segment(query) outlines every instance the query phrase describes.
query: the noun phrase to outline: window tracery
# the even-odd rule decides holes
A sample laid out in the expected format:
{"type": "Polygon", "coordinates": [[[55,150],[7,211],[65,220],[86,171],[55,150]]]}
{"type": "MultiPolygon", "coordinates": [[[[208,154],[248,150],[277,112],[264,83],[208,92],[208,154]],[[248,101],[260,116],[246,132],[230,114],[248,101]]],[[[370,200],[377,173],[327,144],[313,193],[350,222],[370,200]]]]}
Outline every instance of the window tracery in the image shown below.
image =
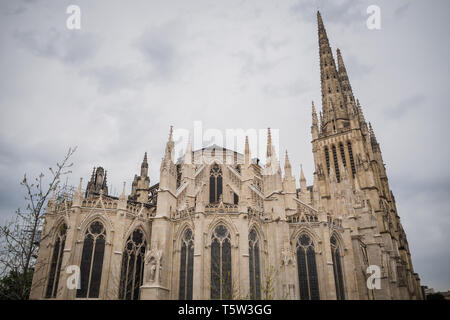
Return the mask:
{"type": "Polygon", "coordinates": [[[231,236],[227,228],[223,225],[218,225],[214,230],[211,239],[211,299],[232,299],[233,297],[232,287],[231,260],[231,236]]]}
{"type": "Polygon", "coordinates": [[[128,238],[123,253],[120,284],[119,293],[119,299],[128,300],[139,300],[140,288],[143,283],[143,278],[145,255],[147,244],[143,233],[141,229],[136,229],[128,238]]]}
{"type": "Polygon", "coordinates": [[[336,295],[338,300],[344,300],[345,298],[345,294],[343,278],[342,269],[342,264],[340,254],[339,245],[334,235],[333,235],[330,240],[331,246],[333,265],[334,276],[336,289],[336,295]]]}
{"type": "Polygon", "coordinates": [[[180,267],[179,297],[180,300],[192,300],[193,296],[193,273],[194,265],[193,267],[194,247],[194,239],[193,234],[191,229],[186,229],[183,234],[181,242],[180,267]]]}
{"type": "Polygon", "coordinates": [[[102,223],[98,221],[95,221],[87,228],[84,241],[80,267],[81,288],[77,290],[76,298],[98,298],[100,289],[103,262],[106,236],[106,231],[102,223]]]}
{"type": "Polygon", "coordinates": [[[222,171],[218,165],[219,164],[214,164],[210,172],[210,203],[215,203],[219,202],[220,197],[222,194],[222,182],[223,178],[222,171]]]}
{"type": "Polygon", "coordinates": [[[250,288],[250,299],[257,300],[261,299],[261,283],[260,260],[260,256],[259,239],[255,229],[252,229],[249,235],[249,254],[250,288]]]}
{"type": "Polygon", "coordinates": [[[317,269],[316,264],[314,244],[311,238],[307,234],[303,234],[298,238],[297,245],[297,263],[299,283],[300,295],[300,300],[320,300],[319,291],[317,269]]]}
{"type": "Polygon", "coordinates": [[[56,298],[60,276],[61,266],[65,244],[67,231],[67,225],[63,223],[59,226],[57,230],[57,234],[54,245],[51,262],[45,297],[48,298],[56,298]]]}

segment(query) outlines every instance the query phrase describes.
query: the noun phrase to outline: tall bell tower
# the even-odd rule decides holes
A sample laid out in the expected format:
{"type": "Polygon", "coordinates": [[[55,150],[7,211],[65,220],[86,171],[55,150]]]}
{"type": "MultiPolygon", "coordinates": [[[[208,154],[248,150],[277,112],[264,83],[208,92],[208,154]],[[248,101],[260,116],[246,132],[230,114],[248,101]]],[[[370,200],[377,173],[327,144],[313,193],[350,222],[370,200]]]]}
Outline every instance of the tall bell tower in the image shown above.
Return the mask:
{"type": "Polygon", "coordinates": [[[372,126],[367,124],[359,100],[355,100],[341,51],[337,48],[337,65],[334,59],[320,11],[317,15],[322,97],[322,108],[318,118],[313,101],[312,112],[312,146],[315,165],[314,186],[319,196],[317,206],[333,216],[342,219],[351,230],[355,261],[363,261],[366,256],[366,264],[379,266],[381,270],[381,289],[371,290],[366,287],[365,277],[359,274],[359,291],[362,298],[389,299],[393,297],[406,297],[414,295],[413,280],[418,277],[413,270],[405,235],[398,216],[394,198],[390,189],[380,146],[377,140],[372,126]]]}

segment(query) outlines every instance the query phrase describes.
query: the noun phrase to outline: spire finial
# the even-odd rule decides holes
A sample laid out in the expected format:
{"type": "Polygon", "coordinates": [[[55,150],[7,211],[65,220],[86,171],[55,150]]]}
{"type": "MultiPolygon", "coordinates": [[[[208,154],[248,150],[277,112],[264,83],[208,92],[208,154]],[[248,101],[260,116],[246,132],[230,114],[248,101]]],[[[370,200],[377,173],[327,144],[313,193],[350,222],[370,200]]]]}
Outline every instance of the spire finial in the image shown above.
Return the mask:
{"type": "Polygon", "coordinates": [[[146,177],[148,174],[148,165],[147,152],[145,152],[143,161],[141,165],[141,177],[146,177]]]}
{"type": "Polygon", "coordinates": [[[271,157],[272,153],[272,141],[270,128],[268,128],[268,132],[267,145],[267,158],[271,157]]]}
{"type": "Polygon", "coordinates": [[[250,152],[248,136],[246,136],[245,141],[245,145],[244,160],[245,164],[250,164],[250,152]]]}
{"type": "Polygon", "coordinates": [[[285,156],[285,168],[291,168],[291,165],[289,159],[288,152],[286,149],[285,156]]]}
{"type": "Polygon", "coordinates": [[[126,182],[123,182],[123,189],[121,195],[119,196],[119,200],[125,200],[126,198],[125,190],[126,188],[126,182]]]}
{"type": "Polygon", "coordinates": [[[304,170],[303,172],[302,163],[300,166],[301,171],[300,172],[300,181],[306,181],[306,179],[304,175],[304,170]]]}
{"type": "Polygon", "coordinates": [[[314,101],[312,101],[312,124],[313,126],[317,126],[318,125],[318,121],[317,114],[315,108],[314,101]]]}
{"type": "Polygon", "coordinates": [[[166,146],[165,155],[164,159],[167,160],[173,160],[173,151],[174,147],[173,136],[173,126],[170,126],[169,138],[167,143],[166,146]]]}
{"type": "Polygon", "coordinates": [[[304,175],[302,164],[300,166],[300,189],[302,193],[305,193],[307,190],[307,184],[306,179],[304,175]]]}
{"type": "Polygon", "coordinates": [[[188,139],[186,147],[185,155],[184,160],[185,163],[190,164],[192,163],[192,148],[190,140],[190,135],[188,135],[188,139]]]}
{"type": "Polygon", "coordinates": [[[91,177],[91,178],[92,183],[95,179],[95,173],[96,169],[94,165],[93,170],[91,177]]]}

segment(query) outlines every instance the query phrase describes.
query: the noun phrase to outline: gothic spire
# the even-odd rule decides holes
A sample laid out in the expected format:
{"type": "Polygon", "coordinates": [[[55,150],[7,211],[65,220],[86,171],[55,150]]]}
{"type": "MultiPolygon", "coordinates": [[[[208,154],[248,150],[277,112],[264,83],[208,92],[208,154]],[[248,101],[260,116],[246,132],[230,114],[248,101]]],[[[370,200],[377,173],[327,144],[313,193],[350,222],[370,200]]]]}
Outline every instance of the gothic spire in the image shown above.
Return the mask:
{"type": "Polygon", "coordinates": [[[193,163],[192,162],[192,148],[190,140],[190,136],[188,136],[188,139],[185,153],[184,162],[184,163],[189,164],[193,163]]]}
{"type": "Polygon", "coordinates": [[[266,153],[267,158],[270,158],[272,155],[272,141],[270,128],[268,128],[267,146],[267,155],[266,153]]]}
{"type": "Polygon", "coordinates": [[[145,152],[143,161],[142,166],[147,165],[148,166],[147,156],[147,152],[145,152]]]}
{"type": "Polygon", "coordinates": [[[318,125],[318,120],[317,115],[314,104],[314,101],[312,101],[312,125],[317,127],[318,125]]]}
{"type": "Polygon", "coordinates": [[[342,89],[345,96],[349,95],[352,102],[353,101],[354,101],[352,89],[346,69],[342,56],[340,49],[338,47],[337,52],[338,68],[339,74],[339,78],[341,82],[342,89]]]}
{"type": "Polygon", "coordinates": [[[81,197],[82,191],[82,183],[83,179],[81,176],[77,192],[81,197]]]}
{"type": "Polygon", "coordinates": [[[95,173],[96,169],[94,165],[91,177],[91,180],[89,181],[94,182],[95,180],[95,173]]]}
{"type": "Polygon", "coordinates": [[[306,181],[306,179],[304,175],[304,170],[303,172],[302,163],[300,166],[301,171],[300,169],[300,181],[306,181]]]}
{"type": "Polygon", "coordinates": [[[104,176],[102,189],[103,188],[107,187],[107,172],[105,169],[105,175],[104,176]]]}
{"type": "Polygon", "coordinates": [[[303,170],[302,165],[300,165],[300,188],[301,192],[306,192],[307,188],[307,184],[306,179],[304,175],[304,171],[303,170]]]}
{"type": "Polygon", "coordinates": [[[147,152],[145,152],[143,161],[141,165],[141,177],[146,177],[148,174],[148,165],[147,156],[147,152]]]}
{"type": "Polygon", "coordinates": [[[126,189],[126,182],[123,182],[123,189],[121,194],[119,198],[119,200],[126,200],[125,187],[126,189]]]}
{"type": "Polygon", "coordinates": [[[173,126],[170,126],[169,138],[167,143],[166,146],[164,159],[167,160],[173,160],[173,151],[174,147],[173,136],[173,126]]]}
{"type": "Polygon", "coordinates": [[[327,133],[335,130],[337,126],[342,127],[341,120],[348,120],[349,116],[345,104],[345,100],[338,74],[326,31],[320,12],[317,12],[319,47],[321,77],[322,101],[323,118],[324,117],[322,125],[327,133]],[[329,124],[331,126],[332,130],[327,129],[329,124]],[[332,121],[336,119],[336,123],[332,121]]]}
{"type": "Polygon", "coordinates": [[[248,136],[246,136],[245,143],[245,150],[244,155],[245,153],[244,163],[248,165],[251,162],[250,151],[249,145],[248,136]]]}
{"type": "Polygon", "coordinates": [[[291,166],[288,155],[288,151],[286,149],[285,158],[285,164],[284,168],[287,169],[289,169],[290,171],[291,167],[291,166]]]}

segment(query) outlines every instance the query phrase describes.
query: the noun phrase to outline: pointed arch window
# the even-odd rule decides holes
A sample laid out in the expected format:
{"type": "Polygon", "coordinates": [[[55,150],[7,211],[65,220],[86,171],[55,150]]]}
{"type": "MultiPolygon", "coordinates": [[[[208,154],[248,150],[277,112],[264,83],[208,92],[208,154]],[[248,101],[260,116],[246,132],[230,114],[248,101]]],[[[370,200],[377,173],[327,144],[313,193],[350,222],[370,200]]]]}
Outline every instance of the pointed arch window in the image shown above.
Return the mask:
{"type": "Polygon", "coordinates": [[[351,168],[353,177],[355,176],[356,172],[354,160],[353,155],[351,142],[349,141],[348,140],[347,145],[349,155],[351,168]]]}
{"type": "Polygon", "coordinates": [[[222,194],[222,172],[218,164],[214,164],[210,172],[210,203],[215,203],[219,202],[220,197],[222,194]]]}
{"type": "Polygon", "coordinates": [[[339,143],[339,146],[341,157],[343,164],[344,168],[348,167],[347,166],[345,154],[344,149],[344,147],[342,143],[339,143]]]}
{"type": "Polygon", "coordinates": [[[259,239],[255,229],[252,229],[249,235],[249,254],[250,288],[250,300],[261,300],[261,283],[260,262],[260,258],[259,239]]]}
{"type": "Polygon", "coordinates": [[[218,225],[214,230],[211,239],[211,299],[232,299],[233,297],[232,287],[231,260],[231,237],[227,228],[222,225],[218,225]]]}
{"type": "Polygon", "coordinates": [[[330,165],[329,150],[327,146],[325,146],[324,150],[326,163],[328,175],[330,172],[330,165]]]}
{"type": "Polygon", "coordinates": [[[235,205],[239,204],[239,196],[235,193],[233,193],[233,202],[235,205]]]}
{"type": "Polygon", "coordinates": [[[106,231],[102,223],[98,221],[94,221],[86,230],[80,266],[81,288],[77,290],[76,298],[98,298],[99,296],[105,247],[106,231]]]}
{"type": "Polygon", "coordinates": [[[45,297],[48,298],[56,298],[60,276],[61,266],[65,244],[66,238],[67,229],[67,225],[63,223],[57,229],[57,233],[54,245],[50,267],[49,275],[48,280],[45,297]]]}
{"type": "Polygon", "coordinates": [[[337,154],[335,145],[332,145],[332,149],[333,159],[335,170],[336,177],[338,184],[340,181],[340,172],[339,167],[337,154]]]}
{"type": "Polygon", "coordinates": [[[302,234],[299,238],[297,242],[297,261],[300,296],[300,300],[320,300],[319,291],[317,269],[316,264],[314,244],[311,238],[306,234],[302,234]]]}
{"type": "Polygon", "coordinates": [[[194,268],[193,264],[194,256],[194,239],[193,234],[191,229],[186,229],[183,234],[181,242],[180,267],[179,300],[192,300],[193,296],[193,272],[194,268]]]}
{"type": "Polygon", "coordinates": [[[330,240],[331,246],[333,266],[335,283],[337,300],[344,300],[345,298],[344,282],[343,281],[342,266],[339,247],[337,240],[334,235],[333,235],[330,240]]]}
{"type": "Polygon", "coordinates": [[[123,253],[121,272],[119,294],[119,299],[126,300],[139,300],[140,288],[143,283],[143,277],[145,254],[147,243],[143,231],[138,228],[128,237],[123,253]]]}

